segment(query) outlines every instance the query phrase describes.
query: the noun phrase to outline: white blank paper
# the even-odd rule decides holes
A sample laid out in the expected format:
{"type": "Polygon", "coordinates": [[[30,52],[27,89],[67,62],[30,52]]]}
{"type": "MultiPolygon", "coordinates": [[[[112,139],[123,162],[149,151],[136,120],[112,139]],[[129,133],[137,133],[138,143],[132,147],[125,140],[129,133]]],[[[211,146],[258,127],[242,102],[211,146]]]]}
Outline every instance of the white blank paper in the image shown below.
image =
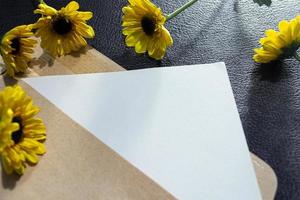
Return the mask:
{"type": "Polygon", "coordinates": [[[202,199],[207,200],[221,199],[236,200],[255,200],[261,198],[243,131],[227,73],[224,63],[149,69],[132,71],[61,76],[40,77],[24,79],[25,81],[81,125],[114,150],[120,155],[179,199],[196,200],[202,199]]]}

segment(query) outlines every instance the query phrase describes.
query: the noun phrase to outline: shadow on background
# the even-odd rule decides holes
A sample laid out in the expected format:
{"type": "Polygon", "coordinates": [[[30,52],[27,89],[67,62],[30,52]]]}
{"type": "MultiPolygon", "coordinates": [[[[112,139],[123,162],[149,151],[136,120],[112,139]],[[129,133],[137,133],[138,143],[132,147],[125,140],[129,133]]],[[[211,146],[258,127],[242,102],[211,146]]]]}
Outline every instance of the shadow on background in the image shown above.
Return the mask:
{"type": "Polygon", "coordinates": [[[4,75],[3,76],[3,81],[5,86],[12,86],[18,83],[18,80],[17,80],[13,78],[12,78],[6,74],[4,75]]]}
{"type": "Polygon", "coordinates": [[[12,190],[13,189],[15,188],[16,184],[20,179],[20,176],[14,173],[10,175],[7,175],[2,168],[1,177],[2,175],[2,184],[3,188],[12,190]]]}
{"type": "Polygon", "coordinates": [[[272,1],[273,0],[253,0],[253,2],[259,4],[261,6],[265,5],[269,7],[270,5],[271,7],[272,1]]]}
{"type": "Polygon", "coordinates": [[[273,61],[269,63],[259,64],[258,63],[255,67],[254,74],[258,76],[259,77],[261,81],[265,81],[276,82],[280,81],[282,79],[287,78],[287,72],[285,67],[286,67],[282,61],[283,60],[276,60],[278,61],[273,61]]]}

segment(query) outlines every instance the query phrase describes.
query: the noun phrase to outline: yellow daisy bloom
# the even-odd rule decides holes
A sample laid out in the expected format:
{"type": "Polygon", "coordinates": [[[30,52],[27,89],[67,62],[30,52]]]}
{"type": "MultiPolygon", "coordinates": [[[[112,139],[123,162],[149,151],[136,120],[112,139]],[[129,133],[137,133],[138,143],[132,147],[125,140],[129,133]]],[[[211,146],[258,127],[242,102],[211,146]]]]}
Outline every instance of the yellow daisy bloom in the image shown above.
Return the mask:
{"type": "Polygon", "coordinates": [[[45,147],[43,143],[46,138],[45,128],[44,124],[42,120],[38,118],[33,117],[39,112],[39,108],[33,105],[32,100],[19,85],[13,87],[7,87],[0,92],[0,103],[1,107],[9,109],[8,113],[2,112],[0,118],[5,120],[0,122],[6,125],[11,127],[6,129],[6,132],[1,130],[0,135],[4,136],[4,140],[0,137],[4,147],[0,154],[2,159],[2,164],[5,171],[10,174],[14,171],[21,175],[23,174],[27,164],[36,164],[38,161],[38,155],[43,155],[46,151],[45,147]],[[11,137],[7,141],[7,134],[11,137]]]}
{"type": "Polygon", "coordinates": [[[254,49],[255,54],[253,57],[254,60],[259,63],[268,63],[275,60],[283,58],[287,58],[293,56],[297,50],[300,46],[300,16],[298,16],[290,21],[283,20],[279,23],[278,28],[279,26],[279,31],[277,31],[270,29],[265,32],[266,37],[260,39],[260,43],[263,47],[254,49]]]}
{"type": "Polygon", "coordinates": [[[92,12],[82,12],[78,11],[79,7],[78,3],[72,0],[67,6],[62,8],[58,11],[55,9],[43,3],[39,5],[38,9],[35,10],[34,13],[43,15],[40,18],[33,27],[37,29],[36,36],[41,37],[41,47],[46,50],[55,57],[58,56],[62,56],[71,52],[72,51],[76,51],[83,47],[87,45],[85,38],[93,38],[95,35],[94,31],[92,27],[86,24],[86,21],[92,18],[93,14],[92,12]]]}
{"type": "Polygon", "coordinates": [[[28,63],[32,60],[31,56],[33,52],[33,48],[37,42],[33,39],[29,37],[34,35],[31,30],[32,29],[32,25],[21,25],[23,26],[18,26],[14,28],[5,34],[2,39],[0,46],[0,51],[3,58],[3,60],[6,66],[7,74],[13,77],[15,76],[15,73],[21,72],[25,72],[28,67],[28,63]]]}
{"type": "Polygon", "coordinates": [[[122,24],[123,28],[123,33],[126,37],[125,41],[127,46],[131,47],[135,47],[135,51],[138,53],[144,53],[148,51],[149,56],[155,59],[159,60],[163,58],[166,52],[167,47],[173,45],[173,40],[168,30],[164,26],[166,19],[162,12],[160,8],[156,7],[150,0],[129,0],[129,5],[122,8],[124,14],[122,18],[123,22],[122,24]]]}

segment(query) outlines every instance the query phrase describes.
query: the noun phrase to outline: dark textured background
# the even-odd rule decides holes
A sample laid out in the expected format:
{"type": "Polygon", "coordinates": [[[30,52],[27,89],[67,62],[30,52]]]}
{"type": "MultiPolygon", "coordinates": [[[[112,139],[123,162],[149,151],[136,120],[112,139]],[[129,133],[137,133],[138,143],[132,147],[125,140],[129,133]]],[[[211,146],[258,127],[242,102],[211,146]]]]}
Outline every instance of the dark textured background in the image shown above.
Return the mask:
{"type": "MultiPolygon", "coordinates": [[[[151,59],[144,55],[136,55],[133,49],[124,47],[124,38],[121,33],[121,8],[128,3],[124,0],[80,0],[81,10],[90,10],[94,12],[94,18],[89,22],[96,30],[96,38],[90,42],[95,48],[127,69],[137,69],[151,67],[208,63],[222,61],[226,63],[238,108],[240,114],[250,150],[256,154],[272,166],[278,176],[279,186],[276,199],[291,199],[296,200],[300,199],[300,64],[292,59],[280,64],[274,63],[268,66],[256,66],[252,60],[252,49],[258,45],[258,39],[264,35],[264,29],[275,28],[280,20],[293,18],[300,13],[300,0],[274,0],[270,7],[265,6],[260,7],[251,0],[201,0],[188,10],[166,24],[174,40],[174,46],[168,49],[166,57],[160,62],[151,59]]],[[[33,7],[30,0],[0,0],[0,34],[19,24],[26,23],[32,23],[36,18],[32,13],[33,7]]],[[[165,13],[169,13],[188,0],[156,0],[155,3],[161,7],[165,13]]],[[[66,4],[67,0],[45,0],[48,4],[58,8],[66,4]]]]}

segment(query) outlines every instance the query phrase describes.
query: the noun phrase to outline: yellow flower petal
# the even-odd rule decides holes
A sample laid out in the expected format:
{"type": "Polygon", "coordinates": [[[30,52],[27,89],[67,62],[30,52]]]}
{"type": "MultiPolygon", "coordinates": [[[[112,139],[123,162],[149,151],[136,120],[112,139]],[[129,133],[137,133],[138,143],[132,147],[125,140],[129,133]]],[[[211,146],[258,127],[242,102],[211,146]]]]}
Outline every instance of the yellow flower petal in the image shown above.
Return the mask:
{"type": "Polygon", "coordinates": [[[64,8],[66,9],[65,12],[69,12],[76,11],[79,9],[79,4],[77,2],[73,1],[72,1],[64,8]]]}
{"type": "Polygon", "coordinates": [[[164,38],[165,43],[166,41],[167,46],[169,46],[173,45],[173,40],[168,30],[163,26],[162,29],[162,34],[164,38]]]}
{"type": "Polygon", "coordinates": [[[76,27],[76,29],[80,35],[86,38],[93,38],[95,35],[94,31],[92,27],[82,22],[80,22],[76,27]]]}
{"type": "Polygon", "coordinates": [[[36,154],[31,154],[24,151],[23,153],[27,161],[28,161],[32,164],[36,164],[38,162],[38,158],[37,158],[36,154]]]}
{"type": "Polygon", "coordinates": [[[130,46],[135,46],[136,42],[138,42],[140,39],[144,34],[142,31],[138,31],[133,33],[132,34],[127,36],[125,40],[127,46],[132,47],[130,46]]]}
{"type": "Polygon", "coordinates": [[[74,17],[76,17],[76,19],[85,21],[89,20],[93,17],[93,13],[91,12],[82,12],[78,11],[74,17]]]}
{"type": "Polygon", "coordinates": [[[49,15],[52,16],[57,14],[57,10],[56,9],[49,6],[45,4],[39,4],[38,8],[40,9],[36,9],[34,12],[35,14],[39,14],[49,16],[49,15]]]}
{"type": "Polygon", "coordinates": [[[26,168],[22,165],[19,166],[21,167],[15,168],[15,171],[20,175],[22,175],[24,173],[25,169],[26,168]]]}
{"type": "Polygon", "coordinates": [[[7,174],[11,174],[13,172],[13,168],[11,164],[11,162],[9,158],[10,157],[8,157],[4,155],[2,155],[2,164],[4,169],[7,174]]]}

